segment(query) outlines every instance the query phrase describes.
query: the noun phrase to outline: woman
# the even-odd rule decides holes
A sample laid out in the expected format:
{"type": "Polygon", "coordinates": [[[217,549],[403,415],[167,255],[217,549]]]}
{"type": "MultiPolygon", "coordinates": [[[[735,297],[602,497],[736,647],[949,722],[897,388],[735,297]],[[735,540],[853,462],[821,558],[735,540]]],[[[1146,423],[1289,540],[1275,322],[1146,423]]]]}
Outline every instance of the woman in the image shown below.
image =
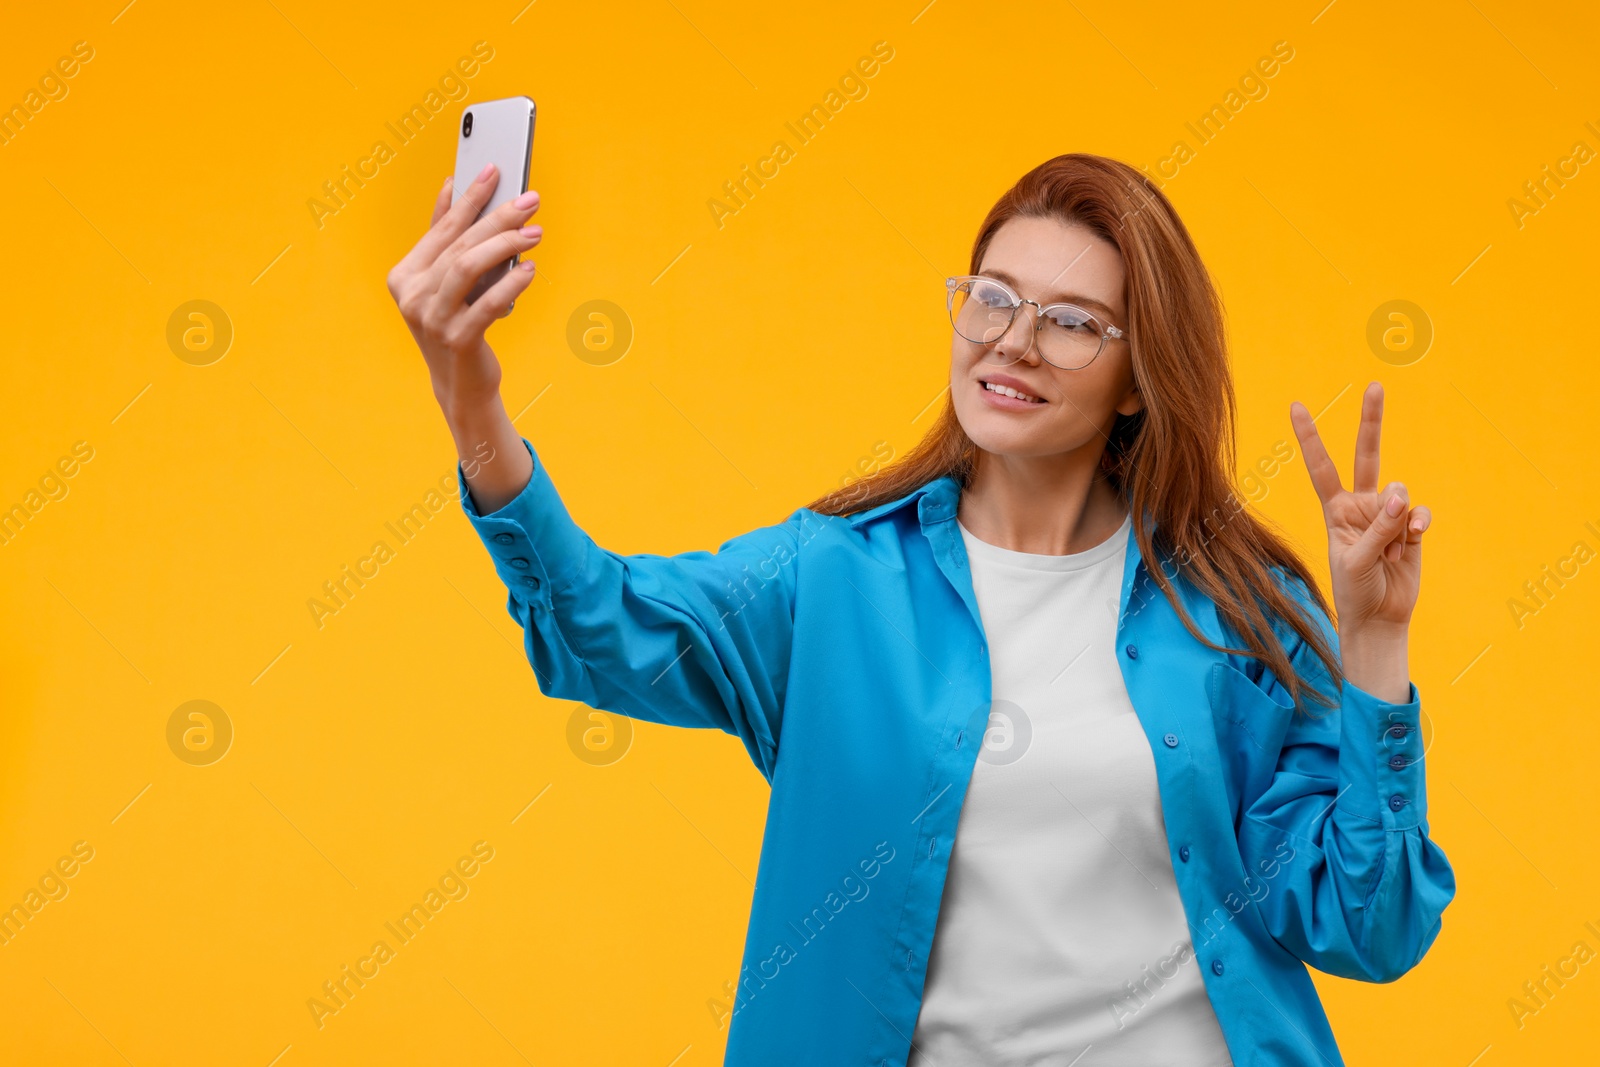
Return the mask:
{"type": "Polygon", "coordinates": [[[1396,481],[1379,488],[1380,387],[1365,391],[1351,488],[1345,489],[1303,405],[1289,412],[1326,517],[1337,632],[1310,571],[1288,544],[1233,496],[1233,399],[1219,299],[1173,206],[1126,164],[1076,153],[1041,164],[1001,198],[978,230],[969,274],[946,283],[952,330],[950,392],[936,428],[902,461],[709,552],[621,555],[602,549],[573,522],[531,444],[513,428],[498,397],[499,365],[482,335],[532,278],[526,262],[470,307],[462,296],[489,265],[539,243],[534,192],[473,222],[497,178],[487,172],[453,205],[441,189],[430,230],[389,276],[389,286],[421,348],[459,452],[462,505],[495,561],[543,693],[649,721],[726,730],[740,738],[773,789],[727,1052],[727,1064],[1072,1064],[1264,1065],[1342,1062],[1306,966],[1357,980],[1391,982],[1416,964],[1436,938],[1455,887],[1450,863],[1428,836],[1418,693],[1408,679],[1407,640],[1429,515],[1396,481]]]}

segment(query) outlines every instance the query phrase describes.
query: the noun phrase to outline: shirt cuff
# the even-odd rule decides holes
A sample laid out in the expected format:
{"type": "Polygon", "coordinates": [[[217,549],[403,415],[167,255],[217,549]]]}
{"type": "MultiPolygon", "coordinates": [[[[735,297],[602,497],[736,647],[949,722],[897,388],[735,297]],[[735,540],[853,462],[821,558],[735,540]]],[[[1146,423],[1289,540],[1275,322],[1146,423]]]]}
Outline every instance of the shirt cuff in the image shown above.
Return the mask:
{"type": "Polygon", "coordinates": [[[458,462],[457,473],[459,497],[464,513],[490,553],[497,574],[517,598],[529,603],[536,611],[549,610],[551,595],[566,587],[578,576],[592,544],[587,534],[574,522],[529,440],[520,439],[532,458],[532,473],[528,484],[504,506],[484,516],[473,505],[462,466],[458,462]]]}
{"type": "Polygon", "coordinates": [[[1386,830],[1407,830],[1426,823],[1426,796],[1419,691],[1411,682],[1406,703],[1389,703],[1345,680],[1342,691],[1341,708],[1340,777],[1348,786],[1335,803],[1347,811],[1382,824],[1386,830]]]}

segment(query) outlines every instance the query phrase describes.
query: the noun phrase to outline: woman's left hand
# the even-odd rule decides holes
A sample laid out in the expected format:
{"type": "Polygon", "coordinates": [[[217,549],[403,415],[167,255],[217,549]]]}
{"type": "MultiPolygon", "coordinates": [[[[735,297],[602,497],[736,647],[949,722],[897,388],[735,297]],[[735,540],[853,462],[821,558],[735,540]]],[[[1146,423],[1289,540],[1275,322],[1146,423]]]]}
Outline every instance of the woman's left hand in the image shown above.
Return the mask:
{"type": "Polygon", "coordinates": [[[1410,506],[1405,484],[1394,480],[1379,490],[1379,447],[1384,393],[1379,382],[1371,382],[1365,393],[1355,449],[1352,489],[1346,490],[1304,404],[1291,403],[1290,414],[1314,488],[1322,503],[1328,533],[1331,582],[1338,627],[1346,646],[1352,635],[1403,640],[1420,589],[1421,540],[1432,519],[1427,506],[1410,506]]]}

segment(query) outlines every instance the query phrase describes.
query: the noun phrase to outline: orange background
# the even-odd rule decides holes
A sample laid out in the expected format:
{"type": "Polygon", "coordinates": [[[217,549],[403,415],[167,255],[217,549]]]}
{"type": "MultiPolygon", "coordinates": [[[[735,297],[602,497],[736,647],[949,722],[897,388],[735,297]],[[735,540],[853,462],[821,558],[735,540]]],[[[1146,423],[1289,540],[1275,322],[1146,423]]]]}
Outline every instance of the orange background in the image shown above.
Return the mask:
{"type": "MultiPolygon", "coordinates": [[[[80,840],[93,854],[0,950],[3,1059],[83,1064],[720,1063],[726,1035],[710,1007],[737,973],[766,803],[764,784],[733,737],[638,724],[623,758],[598,758],[569,724],[582,707],[541,697],[489,559],[451,498],[451,441],[383,276],[424,230],[464,102],[527,93],[539,104],[533,184],[543,196],[539,277],[491,338],[505,365],[505,398],[580,521],[606,548],[667,553],[707,547],[786,513],[924,433],[949,370],[942,277],[963,271],[980,216],[1013,179],[1055,153],[1086,149],[1155,169],[1182,139],[1191,151],[1165,182],[1227,301],[1239,395],[1241,472],[1292,439],[1288,403],[1306,402],[1347,477],[1361,387],[1377,377],[1389,392],[1383,468],[1435,511],[1411,662],[1430,727],[1430,823],[1460,879],[1441,937],[1422,965],[1390,987],[1317,978],[1349,1063],[1548,1064],[1591,1057],[1600,982],[1590,963],[1519,1026],[1507,1003],[1581,942],[1600,953],[1600,870],[1588,825],[1597,805],[1591,668],[1600,593],[1593,311],[1600,176],[1587,158],[1520,213],[1509,203],[1582,143],[1600,151],[1593,4],[1285,5],[856,3],[827,10],[706,1],[312,5],[296,0],[222,8],[116,0],[13,11],[0,44],[0,106],[20,103],[80,40],[93,54],[0,150],[8,241],[0,293],[9,384],[0,401],[0,507],[40,505],[0,547],[0,907],[20,902],[80,840]],[[492,851],[425,928],[320,1029],[308,1005],[480,841],[492,851]],[[481,40],[493,51],[439,114],[318,226],[308,205],[481,40]],[[707,206],[881,40],[894,55],[764,187],[730,216],[707,206]],[[234,734],[221,760],[194,766],[168,722],[192,700],[215,704],[234,734]],[[621,358],[569,347],[569,318],[593,299],[622,308],[634,335],[621,358]],[[168,319],[195,299],[217,306],[234,333],[225,353],[169,347],[168,319]],[[1369,319],[1390,300],[1411,301],[1434,334],[1428,351],[1369,344],[1369,319]],[[320,628],[306,604],[382,539],[393,557],[320,628]],[[1292,53],[1203,145],[1189,128],[1282,41],[1292,53]],[[1564,559],[1569,579],[1519,620],[1510,602],[1564,559]],[[426,523],[403,545],[385,527],[419,503],[426,523]],[[79,441],[93,454],[57,482],[48,476],[79,441]]],[[[1319,510],[1297,455],[1251,494],[1324,566],[1319,510]]]]}

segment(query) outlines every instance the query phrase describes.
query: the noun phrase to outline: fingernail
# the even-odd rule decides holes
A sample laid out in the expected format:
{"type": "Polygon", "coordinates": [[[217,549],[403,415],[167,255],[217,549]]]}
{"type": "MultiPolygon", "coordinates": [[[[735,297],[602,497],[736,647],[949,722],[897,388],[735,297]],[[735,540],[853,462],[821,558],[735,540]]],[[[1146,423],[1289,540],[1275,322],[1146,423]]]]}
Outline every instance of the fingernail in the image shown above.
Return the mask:
{"type": "Polygon", "coordinates": [[[522,194],[514,200],[514,205],[517,209],[522,210],[532,207],[538,200],[538,193],[534,191],[529,191],[522,194]]]}
{"type": "Polygon", "coordinates": [[[518,263],[518,269],[525,271],[531,271],[535,269],[534,262],[525,260],[518,263]]]}
{"type": "Polygon", "coordinates": [[[1403,505],[1400,497],[1396,495],[1390,498],[1387,505],[1387,513],[1391,516],[1397,515],[1400,511],[1403,505]]]}
{"type": "Polygon", "coordinates": [[[447,187],[452,183],[453,175],[447,175],[444,180],[442,188],[447,187]]]}
{"type": "Polygon", "coordinates": [[[536,237],[542,235],[542,227],[535,225],[523,226],[520,232],[523,235],[529,237],[536,237]]]}
{"type": "Polygon", "coordinates": [[[1423,527],[1422,521],[1420,518],[1413,521],[1410,528],[1414,531],[1421,531],[1423,527]]]}
{"type": "Polygon", "coordinates": [[[486,164],[477,176],[476,181],[484,181],[493,173],[495,165],[491,162],[486,164]]]}

